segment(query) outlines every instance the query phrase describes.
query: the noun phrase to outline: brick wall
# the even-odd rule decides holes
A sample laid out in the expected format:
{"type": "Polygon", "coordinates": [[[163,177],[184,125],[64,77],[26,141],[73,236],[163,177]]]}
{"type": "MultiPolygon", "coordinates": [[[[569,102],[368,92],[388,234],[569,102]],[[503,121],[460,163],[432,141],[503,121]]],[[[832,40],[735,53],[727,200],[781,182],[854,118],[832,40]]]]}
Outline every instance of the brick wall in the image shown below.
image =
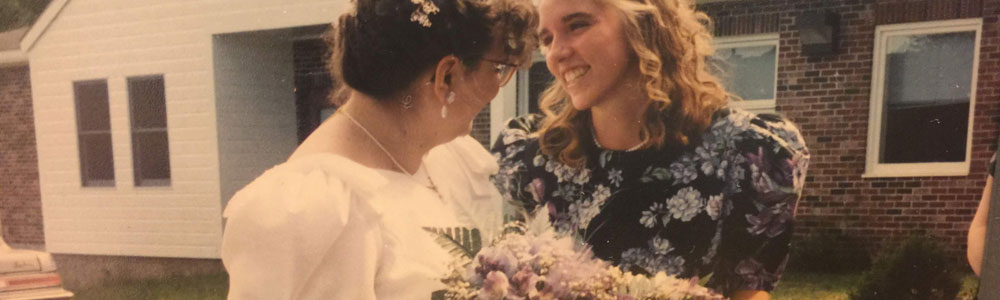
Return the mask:
{"type": "Polygon", "coordinates": [[[777,110],[798,124],[812,152],[812,159],[805,192],[797,211],[797,237],[824,231],[844,233],[855,238],[860,245],[874,251],[914,230],[923,230],[936,234],[957,259],[964,259],[967,229],[976,209],[986,177],[985,165],[996,146],[1000,116],[1000,0],[938,0],[916,1],[854,0],[757,0],[703,4],[698,7],[714,18],[717,36],[778,32],[781,38],[778,77],[777,110]],[[976,17],[983,17],[977,96],[974,119],[971,172],[968,177],[861,178],[865,166],[875,26],[883,24],[976,17]],[[801,55],[799,36],[795,26],[796,16],[803,12],[823,9],[834,11],[840,16],[840,36],[837,54],[819,58],[801,55]]]}
{"type": "Polygon", "coordinates": [[[38,166],[32,106],[31,88],[29,80],[29,71],[28,66],[0,67],[0,215],[4,240],[10,244],[39,247],[44,244],[44,237],[40,195],[38,166]]]}

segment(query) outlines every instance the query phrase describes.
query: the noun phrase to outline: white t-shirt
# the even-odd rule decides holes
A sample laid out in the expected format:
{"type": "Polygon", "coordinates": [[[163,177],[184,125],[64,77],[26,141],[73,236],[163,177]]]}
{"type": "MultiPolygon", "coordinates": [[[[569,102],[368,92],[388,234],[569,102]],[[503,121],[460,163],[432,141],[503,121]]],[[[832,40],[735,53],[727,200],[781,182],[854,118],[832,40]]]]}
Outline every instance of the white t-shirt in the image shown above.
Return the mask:
{"type": "Polygon", "coordinates": [[[444,287],[439,280],[452,258],[425,228],[480,227],[487,242],[501,227],[501,201],[499,195],[489,182],[489,176],[497,170],[496,162],[481,145],[469,137],[462,137],[434,149],[425,157],[421,171],[412,176],[400,173],[369,168],[337,155],[320,153],[297,158],[268,170],[234,196],[224,213],[227,223],[223,239],[222,258],[230,276],[229,299],[428,299],[431,293],[444,287]],[[432,181],[438,192],[428,188],[432,181]]]}

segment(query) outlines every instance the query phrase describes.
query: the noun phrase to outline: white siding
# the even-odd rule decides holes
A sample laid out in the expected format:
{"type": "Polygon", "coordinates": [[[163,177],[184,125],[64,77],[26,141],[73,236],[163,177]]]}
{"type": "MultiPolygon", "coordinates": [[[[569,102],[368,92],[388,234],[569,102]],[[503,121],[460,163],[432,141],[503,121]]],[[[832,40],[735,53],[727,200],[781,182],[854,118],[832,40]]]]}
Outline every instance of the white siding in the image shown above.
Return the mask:
{"type": "MultiPolygon", "coordinates": [[[[216,93],[214,81],[234,79],[215,74],[213,56],[213,36],[218,34],[328,23],[347,9],[350,1],[338,0],[70,0],[29,50],[42,201],[47,250],[58,253],[205,258],[218,258],[222,230],[221,195],[238,184],[234,180],[255,176],[260,166],[248,166],[252,171],[224,168],[231,163],[226,147],[240,145],[226,137],[241,137],[219,133],[220,125],[225,132],[231,129],[215,102],[216,93]],[[168,187],[134,187],[126,77],[163,73],[166,89],[168,130],[173,184],[168,187]],[[108,79],[116,184],[113,188],[81,188],[72,82],[90,79],[108,79]],[[225,172],[250,172],[225,178],[225,172]]],[[[246,90],[232,90],[230,94],[270,92],[269,99],[281,99],[288,92],[265,88],[288,89],[272,86],[246,90]]],[[[264,131],[252,131],[254,138],[275,138],[264,131]]],[[[279,148],[261,147],[274,158],[279,148]]],[[[263,115],[258,111],[240,116],[254,115],[259,123],[263,115]]],[[[277,54],[277,49],[264,47],[269,55],[277,54]]],[[[283,125],[287,120],[272,120],[283,125]]],[[[294,140],[294,123],[290,137],[294,140]]]]}
{"type": "Polygon", "coordinates": [[[215,84],[219,139],[221,193],[224,204],[238,190],[267,169],[287,159],[297,145],[296,111],[292,44],[286,30],[222,35],[214,39],[215,84]]]}

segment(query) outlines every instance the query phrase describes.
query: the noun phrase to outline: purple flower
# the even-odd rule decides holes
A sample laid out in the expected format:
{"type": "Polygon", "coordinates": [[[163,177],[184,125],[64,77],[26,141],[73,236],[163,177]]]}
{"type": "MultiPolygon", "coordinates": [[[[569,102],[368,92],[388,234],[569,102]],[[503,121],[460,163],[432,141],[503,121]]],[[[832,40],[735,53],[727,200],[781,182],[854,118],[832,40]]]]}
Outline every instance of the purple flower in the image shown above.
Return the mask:
{"type": "Polygon", "coordinates": [[[501,272],[493,271],[487,274],[483,283],[483,285],[477,299],[490,300],[494,299],[498,300],[502,299],[507,295],[510,285],[507,276],[501,272]]]}
{"type": "Polygon", "coordinates": [[[533,198],[536,203],[543,203],[545,192],[545,186],[544,181],[540,178],[535,178],[529,185],[529,190],[533,198]]]}
{"type": "Polygon", "coordinates": [[[756,235],[766,234],[769,237],[776,237],[785,231],[786,224],[792,220],[793,216],[783,205],[770,208],[765,208],[756,215],[748,214],[745,216],[751,226],[747,229],[751,234],[756,235]]]}
{"type": "Polygon", "coordinates": [[[741,280],[740,285],[734,288],[739,289],[756,290],[773,288],[773,284],[777,281],[777,276],[767,271],[761,263],[752,258],[748,258],[739,262],[736,267],[735,272],[741,280]]]}
{"type": "Polygon", "coordinates": [[[514,294],[521,297],[531,297],[538,294],[537,285],[539,278],[530,268],[523,268],[511,278],[511,282],[514,294]]]}
{"type": "Polygon", "coordinates": [[[507,249],[492,247],[486,247],[488,248],[483,248],[477,256],[479,266],[475,268],[475,274],[485,277],[488,273],[495,271],[500,271],[509,274],[513,274],[516,270],[518,263],[517,257],[507,249]]]}

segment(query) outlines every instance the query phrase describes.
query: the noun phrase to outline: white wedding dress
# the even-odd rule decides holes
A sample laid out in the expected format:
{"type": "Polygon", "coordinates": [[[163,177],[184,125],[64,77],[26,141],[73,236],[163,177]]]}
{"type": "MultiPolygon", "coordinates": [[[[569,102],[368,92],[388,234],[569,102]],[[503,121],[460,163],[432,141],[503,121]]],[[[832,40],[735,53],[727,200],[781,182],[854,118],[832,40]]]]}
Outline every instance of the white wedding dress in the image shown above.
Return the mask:
{"type": "Polygon", "coordinates": [[[335,154],[315,154],[294,159],[268,170],[235,195],[224,212],[227,222],[222,245],[222,259],[230,277],[229,299],[430,299],[431,293],[444,287],[439,280],[452,258],[425,228],[479,227],[486,242],[502,225],[500,196],[488,179],[498,169],[495,160],[478,142],[466,136],[435,148],[425,158],[421,170],[414,176],[366,167],[335,154]],[[429,189],[428,176],[439,192],[429,189]]]}

